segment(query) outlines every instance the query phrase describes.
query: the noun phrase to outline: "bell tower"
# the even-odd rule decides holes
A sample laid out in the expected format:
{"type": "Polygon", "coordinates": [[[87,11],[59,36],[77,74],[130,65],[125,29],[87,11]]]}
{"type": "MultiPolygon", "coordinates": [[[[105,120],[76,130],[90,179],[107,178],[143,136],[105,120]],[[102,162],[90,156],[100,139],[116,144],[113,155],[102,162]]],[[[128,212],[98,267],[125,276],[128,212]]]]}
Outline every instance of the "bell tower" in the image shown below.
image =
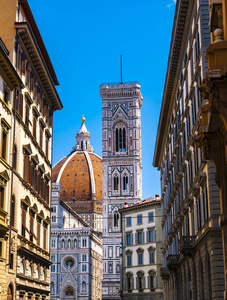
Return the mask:
{"type": "Polygon", "coordinates": [[[102,140],[103,162],[103,251],[104,255],[103,260],[103,299],[120,299],[119,293],[120,287],[120,251],[121,243],[120,220],[119,208],[122,208],[125,202],[132,204],[142,201],[142,176],[141,172],[142,168],[141,161],[141,109],[143,99],[141,93],[141,87],[139,83],[104,84],[100,85],[100,93],[102,100],[102,140]]]}

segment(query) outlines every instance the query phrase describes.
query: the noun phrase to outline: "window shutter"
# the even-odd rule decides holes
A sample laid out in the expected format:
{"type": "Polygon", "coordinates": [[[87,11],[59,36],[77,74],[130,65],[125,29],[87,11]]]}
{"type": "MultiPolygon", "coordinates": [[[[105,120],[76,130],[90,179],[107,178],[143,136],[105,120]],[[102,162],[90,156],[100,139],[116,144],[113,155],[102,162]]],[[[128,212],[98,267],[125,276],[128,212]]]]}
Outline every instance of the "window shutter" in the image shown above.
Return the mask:
{"type": "Polygon", "coordinates": [[[126,276],[125,281],[125,290],[129,289],[128,288],[128,278],[126,276]]]}
{"type": "Polygon", "coordinates": [[[131,245],[133,245],[133,233],[131,233],[131,245]]]}
{"type": "Polygon", "coordinates": [[[138,233],[135,233],[135,244],[138,244],[138,233]]]}
{"type": "Polygon", "coordinates": [[[37,245],[41,246],[40,245],[40,229],[41,225],[40,222],[37,222],[37,245]]]}
{"type": "Polygon", "coordinates": [[[133,291],[134,287],[134,277],[132,277],[132,282],[131,280],[132,284],[132,287],[131,287],[133,291]]]}
{"type": "Polygon", "coordinates": [[[125,233],[125,238],[124,245],[127,246],[127,235],[125,233]]]}
{"type": "Polygon", "coordinates": [[[145,289],[146,284],[145,283],[145,276],[142,277],[143,283],[143,288],[145,289]]]}
{"type": "Polygon", "coordinates": [[[144,243],[144,232],[142,232],[142,243],[144,243]]]}
{"type": "Polygon", "coordinates": [[[29,157],[28,155],[24,155],[24,180],[29,181],[29,172],[30,174],[29,165],[29,157]]]}
{"type": "Polygon", "coordinates": [[[136,277],[136,289],[140,288],[139,287],[139,279],[140,278],[136,277]]]}
{"type": "Polygon", "coordinates": [[[153,240],[155,243],[156,239],[156,230],[154,228],[153,233],[153,240]]]}
{"type": "Polygon", "coordinates": [[[147,235],[146,239],[146,242],[149,243],[149,231],[146,231],[146,237],[147,235]]]}
{"type": "Polygon", "coordinates": [[[33,178],[33,164],[31,160],[29,163],[29,182],[32,186],[33,178]]]}
{"type": "Polygon", "coordinates": [[[38,170],[34,171],[36,172],[36,191],[39,192],[39,179],[40,181],[39,171],[38,170]]]}
{"type": "Polygon", "coordinates": [[[151,285],[150,276],[147,276],[148,288],[151,289],[151,285]]]}
{"type": "Polygon", "coordinates": [[[157,275],[155,275],[155,280],[154,287],[157,288],[157,275]]]}
{"type": "Polygon", "coordinates": [[[23,116],[23,95],[21,92],[20,94],[19,98],[20,96],[19,105],[19,113],[22,118],[23,116]]]}

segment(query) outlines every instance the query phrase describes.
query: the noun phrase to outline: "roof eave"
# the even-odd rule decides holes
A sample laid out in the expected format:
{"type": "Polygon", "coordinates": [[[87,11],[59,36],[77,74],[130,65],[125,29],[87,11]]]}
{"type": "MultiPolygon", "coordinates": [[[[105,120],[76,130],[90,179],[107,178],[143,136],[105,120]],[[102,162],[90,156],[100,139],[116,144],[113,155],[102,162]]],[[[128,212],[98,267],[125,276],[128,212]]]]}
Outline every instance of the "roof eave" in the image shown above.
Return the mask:
{"type": "Polygon", "coordinates": [[[186,23],[189,4],[192,6],[194,4],[187,0],[178,0],[176,6],[174,21],[171,40],[168,62],[167,70],[162,101],[161,111],[160,114],[157,134],[153,162],[153,166],[160,168],[161,164],[162,154],[164,150],[165,144],[163,140],[165,141],[168,128],[170,120],[169,116],[169,112],[171,111],[173,103],[174,92],[177,87],[178,83],[178,78],[177,76],[180,64],[179,59],[180,53],[182,49],[182,41],[184,36],[185,28],[185,23],[186,23]]]}

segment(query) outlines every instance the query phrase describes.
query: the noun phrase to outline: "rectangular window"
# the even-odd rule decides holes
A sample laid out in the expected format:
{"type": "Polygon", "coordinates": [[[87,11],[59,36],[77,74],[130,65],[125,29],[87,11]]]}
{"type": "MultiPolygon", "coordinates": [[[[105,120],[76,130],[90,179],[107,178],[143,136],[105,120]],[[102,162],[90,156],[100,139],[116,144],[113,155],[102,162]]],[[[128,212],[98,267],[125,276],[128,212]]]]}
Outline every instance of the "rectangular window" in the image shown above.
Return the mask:
{"type": "Polygon", "coordinates": [[[143,254],[144,253],[140,252],[138,254],[138,265],[143,265],[143,254]]]}
{"type": "Polygon", "coordinates": [[[126,219],[126,223],[127,225],[125,226],[131,226],[131,217],[127,217],[126,219]]]}
{"type": "Polygon", "coordinates": [[[7,146],[7,136],[6,132],[3,131],[2,134],[2,159],[3,157],[6,161],[6,157],[7,151],[6,152],[7,146]]]}
{"type": "Polygon", "coordinates": [[[55,239],[51,239],[51,247],[54,248],[55,248],[56,244],[55,239]]]}
{"type": "Polygon", "coordinates": [[[50,260],[52,261],[50,262],[55,262],[55,255],[51,255],[50,260]]]}
{"type": "Polygon", "coordinates": [[[151,230],[148,230],[147,234],[148,234],[147,242],[155,242],[155,230],[153,229],[149,229],[151,230]]]}
{"type": "Polygon", "coordinates": [[[0,208],[4,209],[4,194],[5,192],[4,187],[0,186],[0,208]]]}
{"type": "Polygon", "coordinates": [[[37,218],[37,245],[40,246],[40,238],[41,224],[41,219],[37,218]]]}
{"type": "Polygon", "coordinates": [[[110,246],[108,248],[108,257],[111,258],[113,257],[113,248],[114,247],[110,246]]]}
{"type": "Polygon", "coordinates": [[[127,254],[127,265],[128,267],[132,266],[132,254],[127,254]]]}
{"type": "Polygon", "coordinates": [[[30,161],[28,153],[25,153],[24,156],[24,180],[29,182],[30,176],[29,177],[30,173],[30,161]]]}
{"type": "Polygon", "coordinates": [[[126,234],[126,245],[132,245],[132,235],[133,234],[130,233],[126,234]]]}
{"type": "Polygon", "coordinates": [[[47,247],[47,226],[49,226],[45,223],[43,223],[43,247],[46,251],[47,247]]]}
{"type": "Polygon", "coordinates": [[[86,254],[82,254],[82,261],[85,262],[87,261],[87,255],[86,254]]]}
{"type": "Polygon", "coordinates": [[[137,223],[138,225],[142,224],[142,214],[138,215],[137,216],[137,223]]]}
{"type": "Polygon", "coordinates": [[[51,272],[55,272],[55,265],[51,265],[51,272]]]}
{"type": "Polygon", "coordinates": [[[120,247],[117,246],[116,249],[116,257],[120,257],[120,247]]]}
{"type": "Polygon", "coordinates": [[[51,208],[53,213],[56,213],[56,206],[52,206],[51,208]]]}
{"type": "Polygon", "coordinates": [[[82,272],[86,272],[87,270],[87,265],[86,264],[82,264],[82,272]]]}
{"type": "Polygon", "coordinates": [[[154,222],[154,213],[153,212],[149,212],[148,215],[148,221],[150,222],[154,222]]]}

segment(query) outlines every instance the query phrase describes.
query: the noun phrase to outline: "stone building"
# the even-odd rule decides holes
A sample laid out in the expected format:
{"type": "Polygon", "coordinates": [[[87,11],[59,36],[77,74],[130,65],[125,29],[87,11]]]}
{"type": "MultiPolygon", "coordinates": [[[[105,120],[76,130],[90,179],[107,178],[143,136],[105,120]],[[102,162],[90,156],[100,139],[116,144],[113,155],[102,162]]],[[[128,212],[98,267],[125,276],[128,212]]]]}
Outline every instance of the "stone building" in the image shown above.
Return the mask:
{"type": "Polygon", "coordinates": [[[63,299],[68,300],[72,299],[97,300],[102,300],[102,243],[95,233],[81,217],[64,201],[60,197],[62,187],[60,183],[52,183],[52,196],[51,203],[52,207],[51,228],[51,259],[52,263],[51,268],[51,281],[50,285],[51,291],[51,299],[63,299]]]}
{"type": "Polygon", "coordinates": [[[102,140],[103,157],[103,227],[103,299],[120,299],[120,262],[121,234],[119,208],[123,207],[125,200],[130,204],[136,203],[142,200],[141,151],[141,117],[142,97],[139,83],[121,83],[117,84],[104,84],[100,86],[100,94],[102,99],[103,117],[103,142],[102,140]]]}
{"type": "MultiPolygon", "coordinates": [[[[12,269],[12,260],[9,262],[9,254],[7,245],[10,238],[9,225],[13,223],[13,218],[9,218],[11,206],[9,201],[10,197],[12,184],[10,179],[12,175],[11,171],[12,169],[11,151],[12,147],[12,128],[14,124],[12,124],[13,120],[12,102],[13,102],[14,89],[19,88],[23,88],[23,83],[8,57],[9,53],[1,39],[0,40],[0,113],[1,111],[0,120],[0,136],[1,140],[0,157],[0,299],[6,299],[7,293],[12,296],[12,285],[7,285],[7,272],[6,274],[7,263],[11,263],[10,264],[9,268],[12,269]]],[[[14,249],[14,256],[15,254],[15,247],[14,249]]]]}
{"type": "Polygon", "coordinates": [[[52,178],[52,183],[60,183],[62,187],[60,194],[61,199],[78,213],[83,220],[97,232],[102,233],[102,159],[96,154],[94,152],[93,148],[90,144],[90,135],[85,125],[85,119],[83,116],[81,127],[76,136],[76,146],[73,148],[71,153],[63,158],[53,167],[52,178]]]}
{"type": "Polygon", "coordinates": [[[163,253],[164,257],[161,272],[164,282],[165,299],[223,299],[224,283],[224,274],[221,230],[219,226],[220,204],[219,191],[215,181],[215,171],[212,163],[204,159],[201,149],[197,148],[195,138],[198,132],[202,99],[199,88],[207,70],[206,50],[210,42],[210,37],[208,25],[209,21],[209,9],[208,0],[177,0],[168,65],[156,142],[153,165],[160,169],[162,200],[163,253]]]}
{"type": "Polygon", "coordinates": [[[163,299],[163,283],[160,274],[160,269],[162,265],[162,254],[161,247],[162,243],[161,212],[161,200],[157,194],[155,199],[152,197],[147,199],[140,203],[129,206],[125,204],[124,208],[120,209],[122,221],[122,243],[123,247],[122,256],[121,280],[122,284],[122,299],[127,300],[144,300],[142,299],[151,300],[159,300],[163,299]]]}
{"type": "MultiPolygon", "coordinates": [[[[1,114],[2,141],[1,162],[4,167],[1,171],[2,177],[1,198],[4,202],[1,213],[6,219],[8,229],[7,238],[1,245],[6,259],[2,266],[6,276],[6,286],[0,288],[0,299],[27,299],[49,300],[49,267],[51,263],[49,259],[50,199],[50,187],[52,152],[52,127],[53,111],[63,108],[55,87],[58,83],[54,70],[30,8],[26,0],[19,1],[13,0],[1,0],[0,5],[0,37],[9,51],[8,57],[14,68],[4,65],[1,51],[1,66],[6,74],[2,77],[6,84],[2,86],[2,80],[0,90],[5,92],[1,102],[2,107],[1,114]],[[7,84],[9,78],[12,85],[7,84]]],[[[0,280],[0,285],[4,284],[0,280]]]]}

